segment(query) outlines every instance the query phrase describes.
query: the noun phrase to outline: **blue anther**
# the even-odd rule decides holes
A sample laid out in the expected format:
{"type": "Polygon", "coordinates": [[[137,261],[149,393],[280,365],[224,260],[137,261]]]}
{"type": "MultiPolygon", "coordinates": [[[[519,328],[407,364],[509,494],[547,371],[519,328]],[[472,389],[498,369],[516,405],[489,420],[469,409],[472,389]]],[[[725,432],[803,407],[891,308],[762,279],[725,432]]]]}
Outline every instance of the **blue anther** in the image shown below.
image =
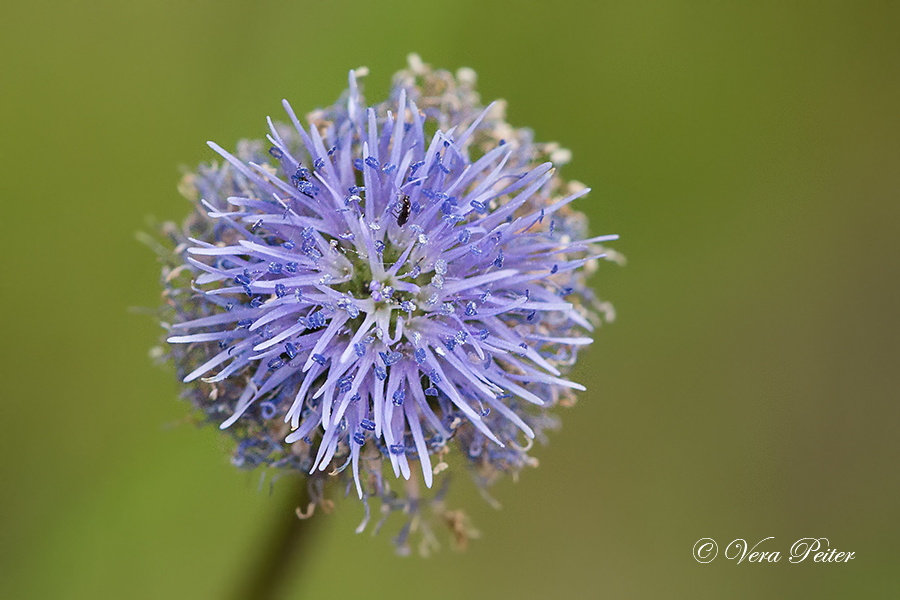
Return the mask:
{"type": "Polygon", "coordinates": [[[314,313],[308,317],[307,322],[308,327],[312,329],[316,329],[320,328],[324,326],[326,322],[325,316],[321,310],[314,312],[314,313]]]}
{"type": "Polygon", "coordinates": [[[393,397],[393,405],[399,406],[403,404],[405,397],[405,393],[403,389],[399,389],[394,392],[393,397]]]}
{"type": "Polygon", "coordinates": [[[503,267],[504,259],[504,255],[502,250],[501,248],[498,252],[497,258],[493,261],[494,267],[495,265],[498,269],[503,267]]]}
{"type": "Polygon", "coordinates": [[[311,197],[316,195],[320,191],[319,187],[307,181],[298,181],[296,186],[299,191],[304,194],[311,197]]]}
{"type": "Polygon", "coordinates": [[[260,411],[262,418],[268,420],[275,416],[277,409],[276,405],[270,401],[264,401],[260,403],[260,411]]]}
{"type": "Polygon", "coordinates": [[[379,354],[387,367],[391,366],[401,360],[403,356],[401,352],[391,352],[385,353],[383,352],[379,354]]]}

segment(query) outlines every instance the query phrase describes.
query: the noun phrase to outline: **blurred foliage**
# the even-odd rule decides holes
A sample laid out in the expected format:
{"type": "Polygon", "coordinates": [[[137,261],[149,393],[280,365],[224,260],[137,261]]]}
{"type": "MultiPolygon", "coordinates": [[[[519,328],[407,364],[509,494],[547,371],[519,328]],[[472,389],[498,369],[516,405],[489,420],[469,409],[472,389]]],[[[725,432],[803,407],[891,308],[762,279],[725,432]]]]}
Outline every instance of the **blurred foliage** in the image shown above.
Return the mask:
{"type": "Polygon", "coordinates": [[[593,233],[619,232],[628,266],[604,265],[594,282],[618,308],[618,321],[602,330],[574,376],[590,387],[539,456],[541,467],[493,490],[503,509],[489,507],[460,476],[453,496],[484,534],[463,554],[447,548],[429,559],[396,557],[386,536],[353,535],[362,510],[349,501],[321,519],[309,553],[295,567],[290,599],[332,594],[443,598],[618,598],[898,597],[898,443],[900,190],[900,46],[898,5],[886,2],[440,2],[119,2],[6,2],[0,29],[0,194],[8,255],[2,279],[4,418],[0,496],[0,598],[225,598],[290,506],[289,484],[258,491],[259,474],[236,471],[217,432],[188,425],[171,370],[154,367],[146,354],[160,334],[152,319],[127,310],[159,302],[158,267],[151,252],[133,239],[148,215],[180,220],[190,207],[176,192],[180,165],[211,159],[207,138],[227,146],[263,133],[267,113],[280,119],[280,98],[309,109],[331,103],[343,89],[348,69],[368,65],[367,96],[378,99],[410,50],[442,68],[474,67],[484,99],[506,98],[512,124],[533,126],[539,140],[558,140],[575,155],[565,174],[595,188],[579,207],[590,214],[593,233]],[[858,553],[850,565],[695,563],[690,554],[695,540],[708,536],[726,543],[775,536],[769,548],[785,552],[798,537],[827,536],[834,547],[858,553]]]}

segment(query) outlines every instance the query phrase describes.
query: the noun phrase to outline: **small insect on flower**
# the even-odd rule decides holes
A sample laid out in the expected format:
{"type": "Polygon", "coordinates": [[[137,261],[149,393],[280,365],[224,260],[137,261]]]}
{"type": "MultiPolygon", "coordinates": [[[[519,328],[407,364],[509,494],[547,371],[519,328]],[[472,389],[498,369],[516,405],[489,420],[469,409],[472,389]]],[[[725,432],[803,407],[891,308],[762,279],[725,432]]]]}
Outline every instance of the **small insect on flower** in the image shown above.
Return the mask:
{"type": "Polygon", "coordinates": [[[400,197],[399,207],[396,214],[397,220],[397,225],[401,227],[406,224],[410,216],[411,204],[409,196],[405,194],[400,197]]]}
{"type": "Polygon", "coordinates": [[[169,357],[186,386],[183,392],[202,419],[228,431],[236,442],[232,463],[245,469],[260,466],[305,473],[313,503],[330,506],[328,495],[351,493],[362,501],[365,529],[374,501],[384,518],[405,519],[395,542],[406,552],[412,534],[421,535],[423,550],[434,546],[433,523],[450,524],[455,541],[464,541],[471,529],[461,512],[443,508],[453,454],[461,456],[477,486],[485,489],[499,477],[537,464],[530,448],[558,425],[555,406],[571,404],[582,386],[566,377],[603,315],[610,321],[612,308],[596,299],[586,280],[600,259],[619,260],[619,255],[601,245],[617,236],[588,237],[586,217],[571,206],[590,190],[561,178],[550,156],[570,157],[555,144],[534,143],[531,132],[506,124],[502,102],[481,106],[470,68],[453,74],[431,68],[413,55],[408,69],[395,74],[389,100],[367,107],[358,86],[361,70],[349,72],[349,87],[335,105],[310,113],[303,123],[286,100],[287,125],[268,121],[266,140],[241,141],[233,154],[210,141],[209,146],[224,160],[200,165],[179,188],[196,206],[182,226],[164,225],[163,318],[169,357]]]}

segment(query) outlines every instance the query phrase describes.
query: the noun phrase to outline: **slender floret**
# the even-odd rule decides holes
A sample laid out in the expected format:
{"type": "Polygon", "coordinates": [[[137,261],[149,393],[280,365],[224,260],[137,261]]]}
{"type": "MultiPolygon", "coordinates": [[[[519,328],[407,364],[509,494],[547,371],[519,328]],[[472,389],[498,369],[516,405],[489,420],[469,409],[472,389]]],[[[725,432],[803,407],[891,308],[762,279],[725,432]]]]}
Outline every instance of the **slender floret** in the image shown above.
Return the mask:
{"type": "Polygon", "coordinates": [[[536,462],[528,453],[533,440],[557,425],[551,409],[585,388],[565,377],[602,315],[611,320],[612,308],[596,300],[585,279],[600,258],[618,260],[618,255],[600,245],[616,236],[586,237],[586,218],[570,206],[590,191],[581,184],[562,182],[554,165],[568,161],[569,152],[553,144],[535,144],[530,131],[506,124],[502,100],[483,108],[474,89],[475,73],[463,68],[456,75],[431,69],[412,55],[409,69],[395,75],[389,101],[367,107],[358,84],[362,69],[349,73],[349,88],[335,105],[300,119],[285,100],[288,125],[268,121],[267,141],[242,141],[233,154],[212,142],[208,143],[223,161],[205,165],[183,179],[181,190],[197,207],[182,228],[167,224],[165,234],[172,243],[164,269],[167,352],[187,386],[185,392],[200,415],[232,433],[238,442],[233,461],[241,467],[266,466],[306,472],[315,504],[327,503],[325,481],[344,481],[346,490],[363,500],[368,521],[370,499],[380,499],[384,516],[400,510],[408,517],[396,542],[405,549],[412,529],[423,531],[428,546],[434,538],[422,513],[433,512],[463,540],[468,527],[460,514],[443,509],[444,485],[435,483],[455,452],[464,457],[480,488],[536,462]],[[419,483],[439,491],[432,495],[419,493],[419,483]]]}

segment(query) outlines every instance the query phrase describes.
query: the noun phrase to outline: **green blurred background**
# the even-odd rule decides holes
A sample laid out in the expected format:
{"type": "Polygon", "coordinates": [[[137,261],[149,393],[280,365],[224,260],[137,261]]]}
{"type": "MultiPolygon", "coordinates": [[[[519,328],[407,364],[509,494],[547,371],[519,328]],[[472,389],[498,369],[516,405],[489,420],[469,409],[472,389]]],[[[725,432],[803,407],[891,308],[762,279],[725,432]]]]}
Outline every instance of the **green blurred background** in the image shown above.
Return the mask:
{"type": "Polygon", "coordinates": [[[294,565],[286,598],[883,598],[900,598],[899,386],[900,382],[900,140],[900,10],[892,2],[437,2],[5,1],[0,26],[0,195],[7,252],[2,275],[2,474],[0,488],[0,598],[228,598],[289,506],[289,484],[258,493],[258,475],[233,469],[217,432],[179,424],[185,413],[171,369],[155,368],[147,356],[160,331],[151,319],[127,310],[159,301],[158,266],[151,252],[134,240],[148,215],[181,220],[190,207],[176,192],[180,166],[211,159],[208,138],[231,147],[239,138],[262,136],[265,115],[281,118],[282,97],[303,112],[332,102],[344,87],[348,69],[368,65],[367,97],[379,99],[411,50],[438,67],[476,69],[483,99],[506,98],[512,124],[534,128],[539,139],[559,141],[575,155],[563,172],[596,190],[579,207],[591,215],[593,233],[621,233],[628,266],[604,265],[594,282],[619,312],[582,361],[575,377],[589,387],[548,446],[535,451],[542,465],[493,490],[504,509],[491,509],[458,477],[455,503],[465,505],[483,535],[463,554],[446,547],[431,559],[395,557],[388,533],[354,535],[362,508],[344,501],[333,515],[319,516],[309,552],[294,565]],[[851,564],[734,564],[720,553],[735,537],[754,543],[770,535],[766,548],[783,552],[800,537],[829,537],[832,547],[857,552],[851,564]],[[691,548],[701,536],[719,541],[720,557],[709,565],[694,562],[691,548]]]}

